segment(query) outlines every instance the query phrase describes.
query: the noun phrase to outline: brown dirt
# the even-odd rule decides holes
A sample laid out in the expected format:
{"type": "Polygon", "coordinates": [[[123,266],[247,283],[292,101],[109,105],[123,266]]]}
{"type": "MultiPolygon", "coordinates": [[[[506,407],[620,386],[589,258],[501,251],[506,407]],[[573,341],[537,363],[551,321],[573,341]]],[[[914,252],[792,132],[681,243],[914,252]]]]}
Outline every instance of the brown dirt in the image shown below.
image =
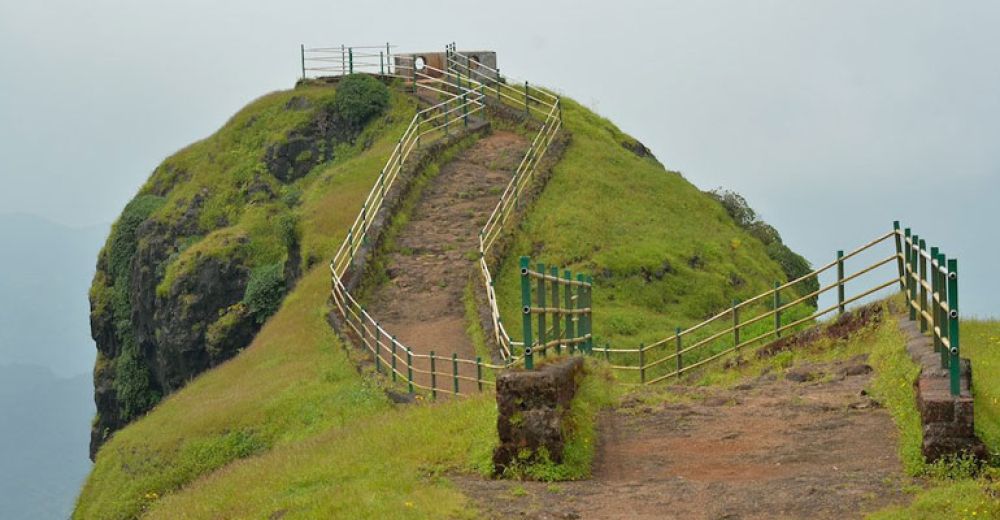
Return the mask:
{"type": "MultiPolygon", "coordinates": [[[[461,359],[475,359],[476,352],[466,332],[466,318],[462,299],[465,285],[476,266],[479,231],[498,201],[503,189],[510,180],[528,145],[525,139],[511,132],[493,132],[480,140],[441,168],[440,172],[424,190],[396,240],[396,250],[390,254],[387,264],[388,281],[376,290],[368,309],[399,341],[413,349],[414,354],[428,354],[432,351],[441,358],[436,362],[437,388],[453,390],[451,355],[455,353],[461,359]]],[[[429,386],[430,360],[414,359],[414,382],[429,386]]],[[[476,369],[470,364],[459,364],[459,376],[475,378],[476,369]]],[[[472,381],[460,379],[460,391],[464,393],[476,391],[476,384],[472,381]]]]}
{"type": "Polygon", "coordinates": [[[828,365],[809,365],[819,381],[798,383],[771,376],[740,385],[737,390],[677,388],[685,397],[681,402],[648,406],[634,400],[602,416],[598,449],[592,480],[551,484],[458,477],[455,482],[476,502],[487,518],[659,519],[664,518],[703,519],[856,518],[869,511],[906,500],[900,489],[903,477],[896,453],[896,430],[888,413],[861,393],[871,376],[859,360],[828,365]]]}

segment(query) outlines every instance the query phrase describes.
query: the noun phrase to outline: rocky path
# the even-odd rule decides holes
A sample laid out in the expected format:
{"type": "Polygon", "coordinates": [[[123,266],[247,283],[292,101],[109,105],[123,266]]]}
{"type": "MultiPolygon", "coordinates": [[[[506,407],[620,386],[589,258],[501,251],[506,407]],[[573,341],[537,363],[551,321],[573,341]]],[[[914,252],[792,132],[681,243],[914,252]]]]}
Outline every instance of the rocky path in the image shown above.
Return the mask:
{"type": "MultiPolygon", "coordinates": [[[[402,343],[412,348],[415,354],[428,354],[432,351],[441,358],[436,362],[437,388],[453,390],[452,353],[463,359],[475,359],[477,354],[466,332],[463,292],[478,259],[478,233],[516,169],[529,143],[519,135],[508,132],[494,132],[482,138],[446,165],[425,189],[396,240],[396,250],[391,253],[387,263],[388,281],[376,290],[368,309],[402,343]]],[[[431,384],[429,359],[414,359],[414,381],[427,387],[431,384]]],[[[472,364],[459,364],[459,376],[474,378],[477,372],[472,364]]],[[[460,379],[460,392],[476,391],[476,382],[460,379]]]]}
{"type": "Polygon", "coordinates": [[[553,484],[460,478],[457,483],[490,518],[571,519],[815,519],[860,518],[864,512],[907,500],[900,489],[902,470],[896,454],[896,430],[888,413],[861,393],[871,376],[863,360],[811,366],[808,372],[786,379],[770,375],[732,390],[676,388],[684,398],[677,402],[649,406],[635,401],[603,416],[593,480],[553,484]]]}

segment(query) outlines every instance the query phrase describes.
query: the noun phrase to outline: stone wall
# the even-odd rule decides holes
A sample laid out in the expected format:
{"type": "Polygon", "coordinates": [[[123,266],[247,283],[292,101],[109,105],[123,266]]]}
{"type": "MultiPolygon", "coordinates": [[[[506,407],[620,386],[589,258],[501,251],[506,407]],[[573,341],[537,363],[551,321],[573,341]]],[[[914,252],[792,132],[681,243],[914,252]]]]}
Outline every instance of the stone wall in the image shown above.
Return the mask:
{"type": "Polygon", "coordinates": [[[535,370],[506,371],[498,376],[496,387],[496,398],[499,412],[497,426],[500,444],[495,450],[493,458],[495,474],[503,474],[505,469],[516,463],[530,464],[538,460],[543,451],[552,462],[559,463],[563,462],[563,451],[566,441],[564,423],[583,372],[583,357],[573,357],[565,360],[542,365],[535,370]]]}
{"type": "Polygon", "coordinates": [[[919,332],[919,322],[900,319],[900,325],[907,339],[907,350],[916,363],[922,368],[915,384],[917,406],[920,413],[923,432],[922,452],[928,462],[935,462],[943,457],[970,454],[982,460],[988,455],[985,446],[976,436],[974,429],[974,407],[971,392],[972,378],[971,365],[967,359],[962,359],[961,393],[957,396],[951,396],[948,370],[941,369],[940,354],[934,352],[932,340],[919,332]]]}

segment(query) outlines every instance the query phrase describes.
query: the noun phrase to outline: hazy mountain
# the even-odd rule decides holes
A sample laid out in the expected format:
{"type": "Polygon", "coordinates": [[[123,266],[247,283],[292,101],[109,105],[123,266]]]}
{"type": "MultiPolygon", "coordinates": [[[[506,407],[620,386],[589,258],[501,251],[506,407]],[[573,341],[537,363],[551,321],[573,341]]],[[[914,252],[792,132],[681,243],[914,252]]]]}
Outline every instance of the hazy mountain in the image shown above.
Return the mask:
{"type": "Polygon", "coordinates": [[[32,215],[0,215],[0,462],[0,519],[55,519],[68,517],[82,481],[89,469],[88,450],[90,422],[95,413],[91,373],[96,349],[90,337],[87,293],[95,268],[95,259],[106,232],[106,225],[77,229],[52,223],[32,215]]]}
{"type": "Polygon", "coordinates": [[[96,352],[89,335],[89,307],[87,292],[95,269],[96,257],[106,233],[106,225],[77,229],[58,225],[36,217],[19,214],[0,215],[0,329],[0,364],[29,364],[49,367],[56,375],[69,376],[91,371],[96,352]]]}

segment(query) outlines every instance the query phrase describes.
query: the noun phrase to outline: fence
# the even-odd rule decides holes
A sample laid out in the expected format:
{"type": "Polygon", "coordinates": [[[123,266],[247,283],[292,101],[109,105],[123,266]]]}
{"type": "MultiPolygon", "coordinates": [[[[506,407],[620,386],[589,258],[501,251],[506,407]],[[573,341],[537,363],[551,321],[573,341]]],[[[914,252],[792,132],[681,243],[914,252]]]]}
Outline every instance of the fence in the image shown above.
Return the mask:
{"type": "MultiPolygon", "coordinates": [[[[526,83],[513,85],[495,69],[473,62],[452,44],[447,46],[444,70],[424,64],[419,68],[413,56],[399,55],[391,72],[386,67],[390,45],[380,57],[380,73],[409,80],[414,92],[425,92],[442,101],[417,112],[399,140],[330,265],[333,279],[333,300],[342,319],[373,355],[377,371],[388,370],[393,380],[403,378],[411,391],[422,387],[436,396],[438,392],[461,394],[463,381],[479,390],[494,383],[483,373],[523,363],[531,369],[535,350],[544,355],[550,349],[603,354],[612,369],[640,384],[650,384],[683,374],[752,345],[813,325],[817,319],[832,313],[844,314],[847,306],[898,283],[906,292],[911,319],[920,319],[922,329],[934,333],[934,343],[951,374],[953,394],[958,392],[959,362],[957,261],[947,260],[935,247],[927,251],[922,239],[895,229],[848,253],[839,250],[835,260],[799,278],[784,283],[775,282],[772,289],[743,301],[734,301],[731,307],[691,327],[676,327],[674,334],[635,348],[594,347],[590,302],[593,281],[588,277],[568,280],[542,265],[531,271],[527,258],[522,258],[522,341],[513,341],[500,315],[492,269],[499,260],[494,249],[500,238],[510,233],[511,218],[562,123],[560,97],[526,83]],[[479,233],[479,268],[490,311],[495,340],[505,364],[501,365],[475,360],[415,353],[379,324],[346,289],[343,279],[360,246],[368,241],[368,230],[405,163],[422,139],[435,139],[445,134],[460,116],[467,125],[469,116],[483,109],[488,102],[499,103],[539,118],[541,125],[505,190],[479,233]],[[897,250],[846,275],[846,262],[889,241],[893,237],[897,250]],[[886,281],[880,279],[848,297],[847,288],[856,289],[860,276],[876,276],[880,269],[895,262],[898,271],[886,281]],[[837,303],[820,309],[814,305],[820,295],[836,289],[837,303]],[[834,282],[819,286],[818,277],[835,273],[834,282]],[[451,389],[438,386],[438,377],[452,381],[451,389]],[[532,307],[531,279],[539,284],[532,307]],[[532,330],[533,315],[539,324],[537,341],[532,330]],[[544,303],[549,290],[553,306],[544,303]],[[560,290],[563,295],[564,306],[558,306],[560,290]],[[438,370],[444,363],[451,370],[438,370]]],[[[357,53],[350,46],[333,72],[352,73],[356,66],[372,67],[374,62],[354,61],[354,57],[374,57],[374,52],[357,53]]],[[[306,67],[308,52],[328,55],[337,49],[303,49],[303,71],[331,71],[324,67],[306,67]]]]}
{"type": "MultiPolygon", "coordinates": [[[[404,381],[411,393],[417,388],[429,390],[434,398],[440,393],[462,394],[494,385],[487,372],[509,367],[524,360],[513,354],[509,334],[498,334],[506,363],[502,365],[488,363],[477,356],[476,360],[439,356],[433,351],[422,355],[400,342],[373,317],[348,290],[344,279],[361,246],[368,243],[370,227],[384,204],[386,193],[391,189],[414,150],[421,145],[421,139],[428,142],[447,134],[451,125],[461,118],[464,125],[469,125],[469,117],[485,107],[488,87],[473,76],[469,67],[448,65],[444,70],[425,64],[418,69],[413,56],[398,55],[391,71],[385,68],[391,46],[387,46],[385,55],[380,52],[380,74],[410,80],[411,90],[442,101],[417,112],[397,143],[330,264],[333,286],[331,292],[337,312],[346,326],[372,354],[376,371],[387,371],[393,381],[404,381]]],[[[558,98],[551,97],[556,100],[547,104],[546,118],[480,235],[480,260],[494,323],[501,326],[486,255],[516,206],[516,199],[531,178],[559,126],[558,98]],[[488,246],[484,241],[488,230],[491,240],[488,246]]],[[[349,74],[374,65],[354,58],[367,55],[355,51],[360,47],[343,47],[340,67],[336,67],[334,48],[307,49],[302,46],[303,76],[309,71],[337,74],[349,74]],[[306,67],[317,59],[329,65],[306,67]]],[[[495,80],[491,91],[501,100],[501,95],[509,97],[507,86],[495,80]]],[[[525,89],[529,103],[544,91],[525,89]]],[[[451,45],[446,52],[458,62],[460,56],[451,45]]]]}
{"type": "Polygon", "coordinates": [[[541,263],[537,264],[536,270],[531,270],[529,257],[521,257],[520,262],[522,302],[522,325],[524,348],[524,367],[529,370],[533,368],[533,357],[536,350],[544,357],[549,349],[554,349],[557,356],[565,347],[571,355],[576,350],[586,353],[592,352],[591,294],[593,283],[592,277],[578,273],[574,281],[571,271],[553,266],[548,269],[541,263]],[[532,324],[533,316],[537,316],[538,339],[534,340],[532,324]],[[537,281],[534,302],[532,296],[532,281],[537,281]],[[552,327],[546,327],[550,316],[552,327]]]}
{"type": "Polygon", "coordinates": [[[909,227],[900,233],[898,221],[893,225],[899,261],[900,284],[906,298],[910,321],[919,320],[921,333],[932,333],[934,350],[940,353],[941,367],[949,372],[951,395],[956,396],[961,393],[960,347],[958,297],[958,263],[956,258],[949,258],[937,247],[926,248],[926,240],[911,232],[909,227]]]}
{"type": "Polygon", "coordinates": [[[513,87],[500,75],[499,70],[480,64],[473,66],[470,58],[457,51],[454,43],[447,47],[446,56],[449,69],[463,72],[470,80],[486,86],[486,95],[492,94],[495,101],[518,109],[523,107],[526,116],[536,115],[541,117],[542,124],[512,177],[479,234],[479,258],[481,277],[489,306],[495,341],[505,359],[512,360],[517,358],[516,347],[524,348],[526,343],[513,341],[501,318],[495,290],[495,280],[491,271],[491,264],[493,249],[502,235],[511,230],[507,227],[525,189],[533,180],[539,164],[562,125],[560,98],[541,89],[531,87],[526,81],[522,90],[513,87]]]}
{"type": "Polygon", "coordinates": [[[688,328],[677,327],[673,334],[651,344],[630,348],[595,347],[594,351],[605,356],[611,363],[612,369],[626,374],[625,379],[637,380],[639,384],[651,384],[681,375],[718,359],[769,339],[779,339],[782,334],[810,326],[819,318],[832,313],[844,314],[846,306],[900,282],[901,276],[894,274],[887,280],[877,282],[847,298],[848,283],[866,275],[877,276],[877,270],[896,261],[900,257],[896,252],[860,268],[850,275],[845,275],[845,265],[848,260],[887,242],[895,233],[889,232],[846,254],[839,250],[835,260],[803,276],[785,283],[776,282],[772,289],[741,302],[735,300],[730,308],[688,328]],[[823,308],[813,309],[812,304],[821,295],[836,288],[837,303],[823,308]],[[811,284],[818,285],[817,280],[824,273],[835,273],[835,280],[814,290],[801,289],[811,284]],[[794,293],[789,301],[783,302],[781,296],[794,293]]]}
{"type": "Polygon", "coordinates": [[[361,72],[390,76],[396,75],[391,63],[392,49],[396,47],[386,42],[385,46],[351,46],[308,48],[300,44],[301,78],[306,79],[309,73],[315,73],[326,76],[341,76],[361,72]]]}

